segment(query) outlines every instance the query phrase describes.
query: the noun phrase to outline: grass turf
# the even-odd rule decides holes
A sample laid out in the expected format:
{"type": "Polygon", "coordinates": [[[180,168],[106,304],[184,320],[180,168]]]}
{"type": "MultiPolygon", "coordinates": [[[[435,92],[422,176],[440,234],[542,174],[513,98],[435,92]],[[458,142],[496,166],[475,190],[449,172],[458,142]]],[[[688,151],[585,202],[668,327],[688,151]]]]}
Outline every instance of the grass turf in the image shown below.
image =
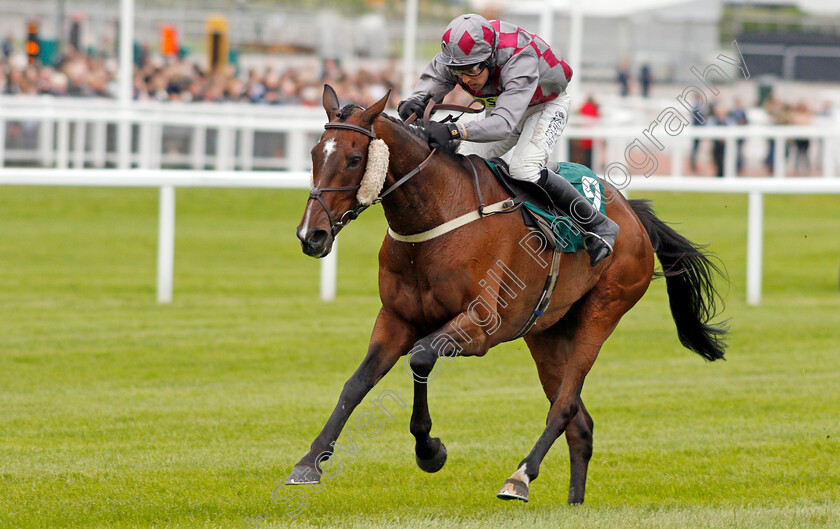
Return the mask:
{"type": "MultiPolygon", "coordinates": [[[[426,527],[840,527],[840,358],[837,354],[839,197],[827,196],[766,197],[764,298],[760,307],[745,306],[746,197],[739,195],[650,194],[659,215],[695,242],[708,242],[729,271],[730,285],[721,284],[732,329],[727,362],[708,364],[679,346],[661,280],[622,321],[588,378],[583,397],[595,421],[595,446],[584,507],[567,508],[568,454],[562,438],[548,455],[527,504],[498,501],[493,494],[530,449],[542,429],[547,409],[530,355],[521,340],[498,347],[483,359],[461,359],[447,364],[429,390],[434,433],[450,450],[446,468],[433,476],[416,469],[409,427],[411,380],[398,365],[371,394],[391,389],[408,406],[389,405],[393,421],[379,412],[383,427],[372,439],[347,430],[339,441],[358,455],[341,452],[342,472],[320,489],[276,487],[322,428],[343,384],[363,356],[378,306],[375,256],[385,229],[380,208],[372,209],[341,235],[338,299],[329,305],[317,301],[318,263],[302,255],[293,234],[306,196],[300,191],[178,190],[174,303],[165,307],[154,304],[157,191],[139,189],[1,188],[0,205],[0,527],[426,527]],[[294,519],[286,515],[298,504],[272,502],[272,490],[279,499],[294,491],[307,496],[306,506],[294,519]]],[[[378,412],[370,396],[359,408],[378,412]]]]}

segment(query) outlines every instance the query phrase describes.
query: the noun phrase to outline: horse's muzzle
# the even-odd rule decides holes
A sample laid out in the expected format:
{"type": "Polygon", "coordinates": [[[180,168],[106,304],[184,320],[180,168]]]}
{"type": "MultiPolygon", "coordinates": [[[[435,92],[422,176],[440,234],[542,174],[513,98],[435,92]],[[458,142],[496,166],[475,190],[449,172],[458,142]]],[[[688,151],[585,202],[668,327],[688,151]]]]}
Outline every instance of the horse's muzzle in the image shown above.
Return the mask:
{"type": "Polygon", "coordinates": [[[326,230],[315,228],[311,229],[304,234],[300,227],[297,232],[297,236],[301,242],[302,250],[306,255],[319,258],[326,256],[330,252],[333,240],[331,234],[326,230]]]}

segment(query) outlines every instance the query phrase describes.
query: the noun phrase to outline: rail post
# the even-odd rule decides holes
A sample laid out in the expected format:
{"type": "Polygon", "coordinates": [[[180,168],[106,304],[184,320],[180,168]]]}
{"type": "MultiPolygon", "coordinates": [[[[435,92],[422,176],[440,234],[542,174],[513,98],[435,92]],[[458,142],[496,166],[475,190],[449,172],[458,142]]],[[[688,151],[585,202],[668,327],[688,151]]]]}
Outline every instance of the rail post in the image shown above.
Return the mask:
{"type": "Polygon", "coordinates": [[[748,204],[747,262],[747,305],[758,305],[761,299],[762,279],[763,231],[763,194],[758,191],[749,191],[748,204]]]}
{"type": "Polygon", "coordinates": [[[167,304],[172,301],[173,293],[174,261],[175,215],[175,188],[171,185],[160,186],[158,247],[157,266],[157,302],[161,304],[167,304]]]}

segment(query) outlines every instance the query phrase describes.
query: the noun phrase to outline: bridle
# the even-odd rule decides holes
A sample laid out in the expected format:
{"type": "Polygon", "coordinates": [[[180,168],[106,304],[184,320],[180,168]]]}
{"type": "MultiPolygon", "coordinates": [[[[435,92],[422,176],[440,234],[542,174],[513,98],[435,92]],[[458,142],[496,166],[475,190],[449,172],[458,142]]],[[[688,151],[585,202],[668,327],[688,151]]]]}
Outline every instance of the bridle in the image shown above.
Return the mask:
{"type": "MultiPolygon", "coordinates": [[[[420,172],[427,166],[437,149],[433,149],[429,155],[414,169],[402,177],[390,187],[378,195],[369,205],[357,204],[346,211],[336,220],[332,212],[322,197],[323,192],[332,192],[359,191],[361,184],[356,185],[325,188],[313,187],[310,191],[308,200],[316,199],[322,206],[330,221],[331,233],[334,237],[337,231],[356,219],[367,208],[382,201],[386,196],[420,172]]],[[[373,130],[356,125],[338,122],[331,122],[324,125],[324,129],[343,129],[357,132],[369,137],[371,141],[377,138],[373,130]]]]}
{"type": "MultiPolygon", "coordinates": [[[[330,221],[331,235],[335,236],[337,231],[356,219],[367,208],[380,202],[390,193],[416,175],[426,167],[437,150],[433,148],[429,155],[414,169],[402,177],[390,187],[378,195],[369,205],[357,204],[346,211],[336,220],[332,212],[322,197],[323,192],[335,192],[358,191],[362,185],[343,186],[324,188],[313,187],[310,191],[308,200],[317,200],[324,210],[330,221]]],[[[433,109],[446,110],[452,110],[469,113],[477,113],[484,110],[484,104],[479,109],[451,104],[437,104],[431,99],[424,111],[423,120],[427,126],[433,109]]],[[[336,129],[350,130],[365,135],[372,141],[377,138],[372,126],[368,129],[357,125],[339,122],[329,122],[324,125],[325,130],[336,129]]],[[[404,122],[409,125],[419,116],[413,115],[404,122]]],[[[477,176],[473,166],[473,172],[478,186],[477,176]]],[[[480,204],[483,208],[483,199],[480,204]]],[[[480,198],[480,188],[478,188],[480,198]]]]}

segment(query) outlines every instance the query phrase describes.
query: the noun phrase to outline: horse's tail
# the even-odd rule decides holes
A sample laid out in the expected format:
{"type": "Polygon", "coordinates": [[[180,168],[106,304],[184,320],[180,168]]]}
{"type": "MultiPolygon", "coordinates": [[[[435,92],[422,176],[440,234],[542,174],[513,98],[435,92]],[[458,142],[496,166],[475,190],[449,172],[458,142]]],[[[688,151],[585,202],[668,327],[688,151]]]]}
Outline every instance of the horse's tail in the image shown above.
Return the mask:
{"type": "Polygon", "coordinates": [[[671,312],[676,325],[679,339],[684,346],[710,361],[723,358],[726,345],[724,338],[728,331],[724,323],[715,325],[709,323],[716,313],[719,295],[712,281],[713,272],[725,276],[717,265],[703,252],[703,248],[691,242],[666,224],[655,215],[648,200],[629,200],[631,207],[643,224],[662,267],[661,275],[665,277],[671,312]]]}

